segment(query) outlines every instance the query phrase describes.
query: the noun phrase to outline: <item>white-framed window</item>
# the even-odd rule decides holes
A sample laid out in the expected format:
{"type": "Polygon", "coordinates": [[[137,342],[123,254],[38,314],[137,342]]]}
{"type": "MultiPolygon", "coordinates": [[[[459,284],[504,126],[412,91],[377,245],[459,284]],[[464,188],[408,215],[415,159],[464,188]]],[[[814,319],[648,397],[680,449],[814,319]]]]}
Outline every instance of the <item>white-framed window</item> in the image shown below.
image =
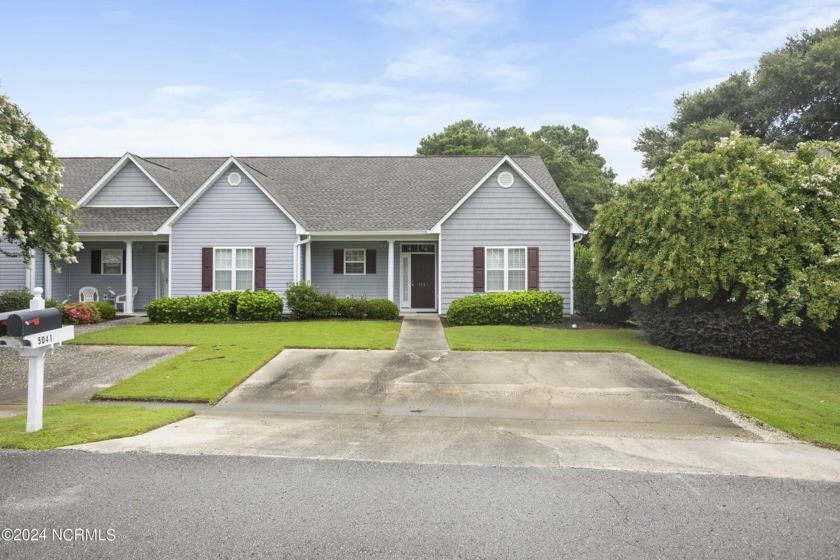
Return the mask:
{"type": "Polygon", "coordinates": [[[522,291],[527,289],[527,249],[523,247],[488,247],[485,254],[486,270],[486,292],[512,291],[522,291]]]}
{"type": "Polygon", "coordinates": [[[213,267],[214,277],[214,291],[238,291],[254,289],[254,248],[233,248],[214,248],[214,263],[213,267]]]}
{"type": "Polygon", "coordinates": [[[123,249],[102,249],[101,258],[101,274],[106,275],[119,275],[123,274],[123,249]]]}
{"type": "Polygon", "coordinates": [[[366,274],[366,249],[344,249],[344,274],[366,274]]]}

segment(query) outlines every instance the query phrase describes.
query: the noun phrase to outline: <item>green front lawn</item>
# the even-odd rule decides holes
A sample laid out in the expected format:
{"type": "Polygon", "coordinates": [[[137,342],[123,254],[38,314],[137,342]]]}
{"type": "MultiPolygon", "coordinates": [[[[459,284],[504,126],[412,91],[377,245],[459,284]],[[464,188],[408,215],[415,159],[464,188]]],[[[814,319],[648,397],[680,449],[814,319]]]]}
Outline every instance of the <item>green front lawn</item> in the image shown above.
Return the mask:
{"type": "Polygon", "coordinates": [[[711,357],[669,350],[651,345],[644,341],[640,332],[632,330],[575,330],[503,326],[451,327],[445,330],[452,350],[529,351],[599,351],[631,353],[702,394],[730,407],[803,439],[840,450],[840,366],[793,366],[711,357]]]}
{"type": "Polygon", "coordinates": [[[0,419],[0,448],[17,448],[39,450],[130,436],[137,435],[193,415],[193,410],[182,408],[149,408],[134,406],[118,406],[83,404],[66,404],[44,407],[43,416],[43,430],[30,433],[25,432],[26,414],[0,419]]]}
{"type": "Polygon", "coordinates": [[[231,390],[285,348],[394,349],[401,323],[380,321],[339,322],[325,321],[300,322],[223,324],[219,325],[199,324],[138,325],[96,331],[79,336],[72,344],[127,345],[169,345],[194,347],[187,352],[158,364],[97,393],[94,398],[121,400],[149,400],[216,403],[231,390]]]}

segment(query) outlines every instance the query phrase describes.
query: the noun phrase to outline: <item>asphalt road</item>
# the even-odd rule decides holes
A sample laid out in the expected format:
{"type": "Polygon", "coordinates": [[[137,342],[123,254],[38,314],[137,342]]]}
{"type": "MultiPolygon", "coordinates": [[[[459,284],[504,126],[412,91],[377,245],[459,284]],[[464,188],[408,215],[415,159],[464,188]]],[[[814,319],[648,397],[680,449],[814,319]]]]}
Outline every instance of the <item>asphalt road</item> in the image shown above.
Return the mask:
{"type": "Polygon", "coordinates": [[[488,467],[245,457],[89,453],[63,450],[40,453],[0,451],[0,528],[37,530],[35,542],[0,542],[0,558],[246,558],[811,558],[840,558],[840,484],[786,479],[549,468],[488,467]]]}

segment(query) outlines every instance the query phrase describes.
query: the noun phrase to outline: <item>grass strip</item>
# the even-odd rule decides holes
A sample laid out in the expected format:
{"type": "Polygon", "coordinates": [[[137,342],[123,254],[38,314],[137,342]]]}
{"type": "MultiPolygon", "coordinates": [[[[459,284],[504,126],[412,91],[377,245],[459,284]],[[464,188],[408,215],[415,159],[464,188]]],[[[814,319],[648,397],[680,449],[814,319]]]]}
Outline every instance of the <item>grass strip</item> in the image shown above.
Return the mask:
{"type": "Polygon", "coordinates": [[[156,365],[95,394],[94,399],[133,400],[215,403],[285,348],[386,349],[394,349],[401,323],[386,321],[302,321],[298,322],[264,323],[137,325],[96,331],[79,336],[72,344],[125,345],[161,345],[192,346],[191,350],[156,365]]]}
{"type": "Polygon", "coordinates": [[[517,351],[577,351],[626,352],[632,354],[702,394],[732,408],[804,440],[840,450],[840,366],[800,366],[747,361],[698,355],[656,347],[645,341],[639,331],[626,329],[610,330],[593,329],[577,330],[505,326],[486,326],[482,327],[452,327],[444,329],[452,350],[517,351]]]}
{"type": "Polygon", "coordinates": [[[83,404],[63,404],[45,407],[43,413],[43,429],[36,432],[26,433],[26,414],[0,419],[0,448],[16,448],[34,450],[42,450],[65,446],[137,435],[193,415],[193,410],[184,408],[148,408],[139,406],[83,404]]]}

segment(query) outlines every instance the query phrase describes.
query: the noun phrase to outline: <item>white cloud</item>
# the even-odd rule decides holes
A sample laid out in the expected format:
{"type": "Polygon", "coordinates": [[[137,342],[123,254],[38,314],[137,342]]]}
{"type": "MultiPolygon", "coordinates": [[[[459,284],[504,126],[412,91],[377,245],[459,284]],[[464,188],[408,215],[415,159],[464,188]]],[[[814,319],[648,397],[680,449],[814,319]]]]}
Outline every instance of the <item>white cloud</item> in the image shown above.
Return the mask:
{"type": "Polygon", "coordinates": [[[304,78],[286,79],[286,83],[293,85],[300,85],[312,92],[311,98],[320,101],[330,101],[356,99],[374,97],[391,96],[397,94],[398,90],[392,87],[371,83],[331,82],[320,82],[304,78]]]}
{"type": "MultiPolygon", "coordinates": [[[[482,99],[444,93],[416,93],[388,89],[386,95],[355,99],[337,97],[312,100],[310,96],[294,97],[267,94],[251,91],[226,91],[204,86],[169,86],[149,92],[148,101],[136,108],[118,112],[77,115],[61,119],[55,131],[48,131],[60,156],[118,155],[128,151],[148,156],[302,155],[412,155],[421,138],[466,115],[481,119],[497,108],[482,99]]],[[[351,90],[366,90],[365,84],[349,84],[351,90]]],[[[325,84],[304,81],[303,86],[317,88],[325,84]]],[[[327,84],[342,91],[347,84],[327,84]]]]}
{"type": "Polygon", "coordinates": [[[830,25],[840,17],[840,0],[792,0],[770,3],[754,0],[719,0],[708,2],[693,0],[642,1],[632,4],[629,18],[606,31],[613,40],[622,43],[644,43],[652,45],[686,59],[676,67],[689,72],[703,72],[728,73],[752,67],[763,53],[781,47],[787,37],[805,30],[830,25]]]}
{"type": "Polygon", "coordinates": [[[480,81],[488,84],[491,89],[505,91],[519,90],[529,88],[536,80],[536,70],[522,61],[538,59],[543,50],[539,45],[527,44],[511,44],[497,49],[468,50],[453,48],[428,47],[409,51],[389,64],[385,70],[384,79],[393,81],[412,80],[440,83],[445,82],[452,83],[480,81]],[[450,52],[466,53],[456,55],[450,52]]]}
{"type": "Polygon", "coordinates": [[[618,175],[618,181],[625,182],[632,178],[637,178],[641,176],[641,165],[642,155],[634,151],[635,141],[641,129],[646,125],[641,120],[606,116],[597,116],[588,118],[581,118],[578,122],[589,130],[590,134],[599,144],[598,152],[606,159],[607,163],[618,175]]]}

